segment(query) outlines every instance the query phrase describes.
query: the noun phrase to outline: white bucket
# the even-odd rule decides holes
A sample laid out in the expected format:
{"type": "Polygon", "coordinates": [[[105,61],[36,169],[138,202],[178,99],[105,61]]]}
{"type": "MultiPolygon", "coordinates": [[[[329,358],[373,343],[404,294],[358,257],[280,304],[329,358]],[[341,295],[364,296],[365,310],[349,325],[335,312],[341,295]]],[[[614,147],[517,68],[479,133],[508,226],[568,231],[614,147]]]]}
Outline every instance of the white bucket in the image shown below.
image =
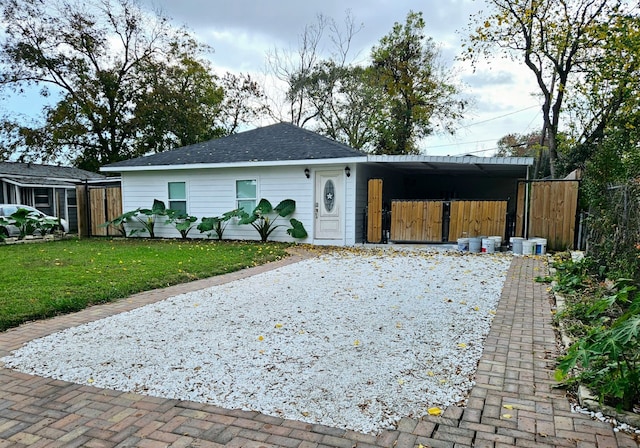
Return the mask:
{"type": "Polygon", "coordinates": [[[457,246],[459,251],[468,251],[469,249],[469,238],[459,238],[457,241],[457,246]]]}
{"type": "Polygon", "coordinates": [[[512,237],[510,240],[512,244],[512,249],[514,254],[518,255],[522,255],[523,253],[523,241],[525,241],[525,239],[521,237],[512,237]]]}
{"type": "Polygon", "coordinates": [[[481,248],[482,240],[479,238],[470,238],[469,241],[469,252],[474,253],[479,253],[481,252],[481,248]]]}
{"type": "Polygon", "coordinates": [[[535,255],[536,244],[536,240],[523,240],[522,243],[522,254],[525,255],[535,255]]]}
{"type": "Polygon", "coordinates": [[[494,247],[495,251],[499,251],[502,245],[502,237],[500,236],[490,236],[489,238],[493,240],[494,240],[494,247]]]}
{"type": "Polygon", "coordinates": [[[536,238],[535,241],[536,241],[535,252],[536,255],[542,255],[546,254],[547,239],[543,238],[536,238]]]}
{"type": "Polygon", "coordinates": [[[495,249],[495,240],[491,238],[485,238],[483,239],[482,240],[482,244],[481,249],[482,253],[494,253],[495,249]]]}

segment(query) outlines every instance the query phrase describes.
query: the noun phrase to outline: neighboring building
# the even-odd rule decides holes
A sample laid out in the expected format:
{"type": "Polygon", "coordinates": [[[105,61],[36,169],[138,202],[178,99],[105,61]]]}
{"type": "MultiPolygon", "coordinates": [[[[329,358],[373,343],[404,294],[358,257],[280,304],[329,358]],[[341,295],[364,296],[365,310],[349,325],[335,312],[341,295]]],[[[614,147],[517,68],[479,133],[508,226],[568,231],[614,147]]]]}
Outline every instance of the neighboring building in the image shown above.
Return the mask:
{"type": "Polygon", "coordinates": [[[104,175],[72,167],[58,166],[30,163],[0,162],[0,203],[31,205],[48,215],[64,218],[69,223],[70,231],[77,231],[77,208],[76,185],[92,181],[101,181],[107,179],[104,175]]]}
{"type": "MultiPolygon", "coordinates": [[[[330,139],[287,123],[281,123],[165,152],[115,163],[103,167],[100,171],[121,174],[123,211],[151,207],[154,199],[162,200],[171,208],[185,208],[189,214],[197,217],[216,216],[239,207],[250,209],[262,198],[268,199],[274,206],[283,199],[294,199],[297,206],[294,217],[303,223],[310,236],[302,242],[314,244],[352,245],[366,239],[365,223],[369,197],[369,179],[383,179],[382,200],[388,210],[392,200],[450,200],[454,199],[499,200],[509,203],[509,210],[514,213],[518,179],[527,178],[533,158],[507,158],[369,155],[330,139]]],[[[258,239],[258,233],[250,226],[242,226],[231,223],[223,235],[229,239],[258,239]]],[[[156,232],[159,237],[178,237],[177,231],[173,227],[160,225],[156,232]]],[[[292,241],[282,227],[270,239],[284,241],[292,241]]],[[[188,234],[193,237],[201,236],[196,230],[188,234]]]]}

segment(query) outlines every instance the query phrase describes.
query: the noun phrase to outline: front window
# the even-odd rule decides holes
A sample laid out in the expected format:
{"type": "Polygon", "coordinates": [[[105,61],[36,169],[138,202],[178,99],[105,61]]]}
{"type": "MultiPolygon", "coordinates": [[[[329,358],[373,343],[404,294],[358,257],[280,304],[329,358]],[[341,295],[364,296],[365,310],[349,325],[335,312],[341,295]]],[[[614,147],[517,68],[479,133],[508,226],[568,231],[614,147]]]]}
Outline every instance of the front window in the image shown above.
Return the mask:
{"type": "Polygon", "coordinates": [[[186,188],[186,182],[168,182],[168,188],[169,208],[186,214],[187,213],[186,188]]]}
{"type": "Polygon", "coordinates": [[[243,209],[247,214],[251,214],[256,207],[257,193],[257,180],[238,180],[236,183],[236,202],[237,208],[243,209]]]}

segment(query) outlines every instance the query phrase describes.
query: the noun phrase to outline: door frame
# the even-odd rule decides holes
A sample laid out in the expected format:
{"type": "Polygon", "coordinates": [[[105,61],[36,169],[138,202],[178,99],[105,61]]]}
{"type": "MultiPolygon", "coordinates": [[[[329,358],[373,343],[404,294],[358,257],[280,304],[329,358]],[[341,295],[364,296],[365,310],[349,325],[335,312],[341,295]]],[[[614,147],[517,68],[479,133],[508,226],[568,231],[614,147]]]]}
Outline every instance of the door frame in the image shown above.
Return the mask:
{"type": "Polygon", "coordinates": [[[339,169],[325,169],[314,172],[313,216],[314,228],[314,241],[318,241],[325,244],[344,244],[346,236],[346,231],[345,227],[346,223],[346,183],[344,171],[339,169]],[[319,226],[320,218],[319,214],[321,210],[322,204],[320,204],[321,199],[321,179],[323,176],[328,177],[332,177],[340,181],[334,186],[336,187],[335,195],[338,199],[336,205],[338,213],[338,226],[339,234],[328,236],[319,235],[319,226]]]}

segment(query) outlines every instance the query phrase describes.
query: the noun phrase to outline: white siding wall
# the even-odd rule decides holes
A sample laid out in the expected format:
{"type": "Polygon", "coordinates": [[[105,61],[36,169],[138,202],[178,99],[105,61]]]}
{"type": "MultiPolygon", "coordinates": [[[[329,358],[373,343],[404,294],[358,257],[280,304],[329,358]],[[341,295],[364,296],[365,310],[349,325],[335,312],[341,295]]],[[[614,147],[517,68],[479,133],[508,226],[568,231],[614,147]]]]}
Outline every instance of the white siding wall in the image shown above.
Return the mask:
{"type": "MultiPolygon", "coordinates": [[[[183,170],[122,173],[123,211],[151,207],[154,199],[159,199],[168,206],[168,182],[185,182],[187,193],[187,210],[190,215],[200,218],[207,216],[219,216],[226,212],[236,208],[235,180],[257,179],[258,200],[262,198],[268,199],[275,207],[282,199],[292,199],[296,201],[296,212],[290,217],[278,219],[278,223],[286,226],[277,229],[268,239],[276,241],[294,241],[285,231],[291,217],[302,222],[309,235],[306,239],[295,241],[305,243],[353,245],[361,241],[362,214],[362,200],[366,204],[366,178],[362,189],[363,180],[356,165],[351,164],[351,177],[344,177],[344,241],[314,240],[315,196],[315,172],[333,170],[344,172],[344,165],[323,165],[309,166],[311,172],[309,180],[304,175],[304,166],[210,169],[202,170],[183,170]]],[[[224,233],[224,239],[259,240],[259,234],[249,225],[236,225],[232,219],[228,224],[224,233]]],[[[155,234],[159,237],[176,238],[180,235],[172,226],[163,224],[161,218],[156,224],[155,234]]],[[[194,228],[189,234],[190,238],[206,237],[194,228]]]]}
{"type": "MultiPolygon", "coordinates": [[[[257,200],[264,198],[270,201],[274,207],[283,199],[292,199],[296,201],[296,212],[290,217],[278,219],[278,223],[286,226],[277,229],[268,239],[276,241],[294,241],[286,232],[289,218],[295,218],[302,222],[310,237],[295,241],[308,243],[312,242],[314,213],[313,178],[307,179],[304,174],[304,167],[286,167],[233,168],[198,170],[181,170],[133,173],[129,172],[122,173],[123,211],[139,208],[151,208],[154,199],[160,199],[168,205],[168,182],[186,182],[188,213],[199,218],[206,216],[217,216],[236,208],[235,180],[257,179],[257,200]]],[[[258,232],[249,225],[237,225],[231,220],[224,233],[224,239],[245,239],[259,240],[258,232]]],[[[179,237],[179,233],[171,226],[158,221],[155,234],[159,237],[179,237]]],[[[189,233],[191,238],[204,237],[196,228],[189,233]]]]}

